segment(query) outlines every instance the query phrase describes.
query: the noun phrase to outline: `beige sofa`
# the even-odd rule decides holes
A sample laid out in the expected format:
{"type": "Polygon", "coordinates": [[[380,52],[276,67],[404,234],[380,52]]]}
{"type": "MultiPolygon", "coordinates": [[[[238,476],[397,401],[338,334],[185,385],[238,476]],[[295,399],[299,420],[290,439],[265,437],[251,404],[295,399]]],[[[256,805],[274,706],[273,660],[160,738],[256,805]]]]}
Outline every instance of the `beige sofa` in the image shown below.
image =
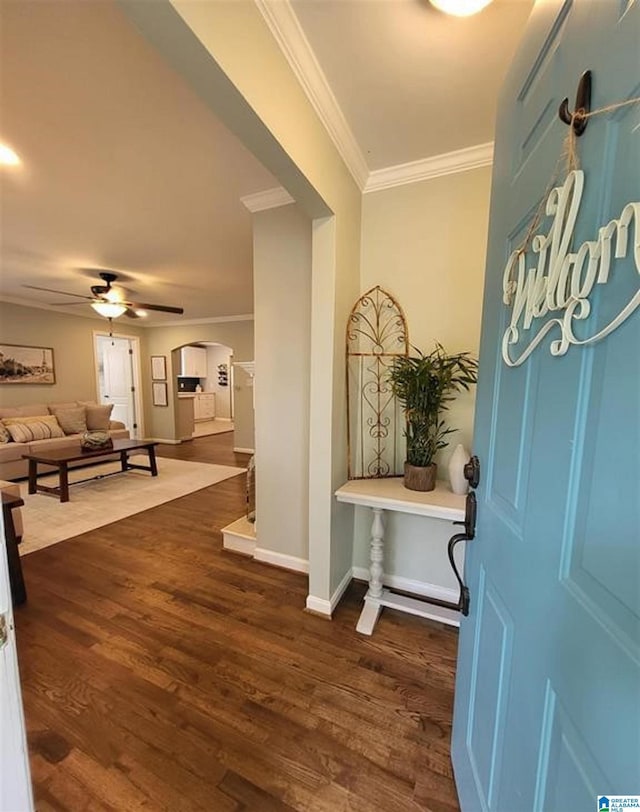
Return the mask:
{"type": "MultiPolygon", "coordinates": [[[[23,454],[42,452],[48,449],[80,449],[81,433],[33,441],[27,443],[15,442],[0,443],[0,480],[13,480],[28,476],[28,462],[21,458],[23,454]]],[[[19,407],[5,408],[0,408],[0,421],[4,418],[35,417],[49,415],[62,408],[72,408],[86,405],[87,402],[72,401],[67,403],[45,404],[31,404],[19,407]]],[[[120,421],[109,421],[109,434],[114,439],[125,439],[129,437],[129,432],[120,421]]],[[[39,470],[46,470],[46,466],[39,466],[39,470]]]]}

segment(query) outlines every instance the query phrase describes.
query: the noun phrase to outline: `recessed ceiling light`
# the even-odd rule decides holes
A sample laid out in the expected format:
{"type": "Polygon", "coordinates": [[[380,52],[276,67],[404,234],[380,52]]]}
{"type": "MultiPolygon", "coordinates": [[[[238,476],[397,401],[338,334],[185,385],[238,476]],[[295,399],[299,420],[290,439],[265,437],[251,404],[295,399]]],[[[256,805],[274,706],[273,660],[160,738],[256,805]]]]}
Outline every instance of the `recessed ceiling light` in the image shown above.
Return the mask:
{"type": "Polygon", "coordinates": [[[21,163],[20,159],[16,153],[10,148],[4,144],[0,144],[0,165],[5,166],[16,166],[21,163]]]}
{"type": "Polygon", "coordinates": [[[430,0],[431,4],[440,11],[449,14],[462,17],[476,14],[490,4],[493,0],[430,0]]]}

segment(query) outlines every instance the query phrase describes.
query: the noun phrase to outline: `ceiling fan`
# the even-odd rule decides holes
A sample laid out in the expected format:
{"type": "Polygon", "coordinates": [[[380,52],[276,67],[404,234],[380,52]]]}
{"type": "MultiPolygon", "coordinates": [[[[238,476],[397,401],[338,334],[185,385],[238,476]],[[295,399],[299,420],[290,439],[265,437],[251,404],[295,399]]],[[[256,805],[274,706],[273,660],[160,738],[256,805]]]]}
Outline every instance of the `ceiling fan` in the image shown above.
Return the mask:
{"type": "Polygon", "coordinates": [[[178,307],[129,301],[123,298],[120,290],[111,287],[118,277],[116,273],[103,271],[98,274],[105,284],[91,286],[91,296],[72,293],[31,285],[22,285],[26,288],[68,296],[84,300],[80,302],[54,302],[56,306],[66,306],[89,303],[92,308],[101,315],[109,320],[125,315],[130,318],[138,318],[145,315],[144,311],[155,311],[179,314],[183,314],[185,309],[178,307]]]}

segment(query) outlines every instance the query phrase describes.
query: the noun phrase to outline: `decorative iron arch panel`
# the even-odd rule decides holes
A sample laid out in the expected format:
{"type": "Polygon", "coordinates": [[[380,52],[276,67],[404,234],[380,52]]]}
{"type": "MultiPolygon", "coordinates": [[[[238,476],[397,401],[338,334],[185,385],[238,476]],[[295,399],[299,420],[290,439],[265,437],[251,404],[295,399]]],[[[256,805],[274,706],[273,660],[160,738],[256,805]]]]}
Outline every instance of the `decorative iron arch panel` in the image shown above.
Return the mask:
{"type": "Polygon", "coordinates": [[[408,355],[409,346],[408,329],[402,309],[393,296],[379,286],[375,286],[360,297],[352,309],[348,319],[346,333],[347,416],[348,440],[348,479],[378,478],[395,476],[401,473],[404,460],[404,444],[401,437],[405,418],[391,390],[388,374],[395,357],[408,355]]]}

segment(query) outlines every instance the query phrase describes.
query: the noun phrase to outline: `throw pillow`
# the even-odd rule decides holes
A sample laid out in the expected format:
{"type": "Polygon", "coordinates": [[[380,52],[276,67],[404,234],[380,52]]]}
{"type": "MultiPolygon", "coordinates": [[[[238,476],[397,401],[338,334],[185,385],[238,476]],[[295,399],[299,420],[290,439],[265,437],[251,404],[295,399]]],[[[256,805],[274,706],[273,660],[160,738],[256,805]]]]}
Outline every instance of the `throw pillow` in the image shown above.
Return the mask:
{"type": "Polygon", "coordinates": [[[0,421],[0,444],[7,443],[11,441],[11,436],[8,431],[5,425],[0,421]]]}
{"type": "MultiPolygon", "coordinates": [[[[87,430],[86,413],[85,406],[68,409],[55,409],[54,414],[63,430],[66,435],[77,434],[82,434],[87,430]]],[[[52,409],[51,404],[48,408],[52,409]]]]}
{"type": "Polygon", "coordinates": [[[39,440],[64,437],[64,433],[55,416],[46,415],[26,418],[6,418],[3,423],[14,442],[21,443],[26,443],[39,440]]]}
{"type": "Polygon", "coordinates": [[[75,401],[65,402],[51,403],[47,404],[48,410],[50,414],[54,414],[58,411],[76,408],[85,404],[75,401]]]}
{"type": "Polygon", "coordinates": [[[97,430],[108,431],[110,424],[110,416],[115,404],[101,405],[92,405],[86,404],[86,417],[87,427],[89,431],[93,431],[97,430]]]}

